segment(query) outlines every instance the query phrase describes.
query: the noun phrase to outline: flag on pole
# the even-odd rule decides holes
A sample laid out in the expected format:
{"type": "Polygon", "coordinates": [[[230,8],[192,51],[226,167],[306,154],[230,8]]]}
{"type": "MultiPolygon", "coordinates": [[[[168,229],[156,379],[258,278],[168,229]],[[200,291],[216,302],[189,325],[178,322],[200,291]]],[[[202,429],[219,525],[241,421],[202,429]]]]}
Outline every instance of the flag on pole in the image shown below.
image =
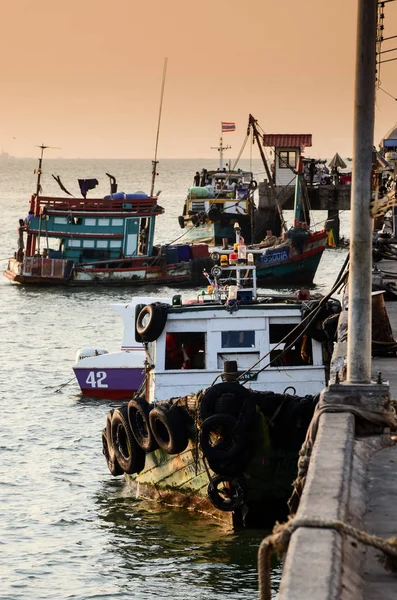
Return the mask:
{"type": "Polygon", "coordinates": [[[222,133],[225,132],[231,132],[235,131],[235,123],[233,122],[221,122],[222,129],[222,133]]]}

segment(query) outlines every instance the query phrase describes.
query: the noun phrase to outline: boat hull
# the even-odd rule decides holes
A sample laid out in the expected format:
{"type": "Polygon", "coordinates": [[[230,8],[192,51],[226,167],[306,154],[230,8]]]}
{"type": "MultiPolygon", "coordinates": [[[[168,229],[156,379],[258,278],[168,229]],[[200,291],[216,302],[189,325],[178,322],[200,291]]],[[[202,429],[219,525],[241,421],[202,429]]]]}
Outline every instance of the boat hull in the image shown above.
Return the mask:
{"type": "MultiPolygon", "coordinates": [[[[72,267],[69,276],[59,276],[55,274],[47,274],[54,270],[51,264],[55,259],[40,259],[37,260],[37,266],[34,270],[26,268],[26,262],[20,262],[15,259],[10,259],[8,267],[3,273],[6,278],[12,282],[24,285],[57,286],[117,285],[138,286],[147,285],[176,285],[180,286],[205,284],[206,280],[202,274],[203,268],[211,268],[213,261],[209,258],[193,260],[186,262],[156,266],[141,264],[127,268],[110,268],[100,267],[92,268],[72,267]]],[[[57,258],[55,262],[61,262],[57,258]]]]}
{"type": "Polygon", "coordinates": [[[104,367],[96,368],[84,368],[75,366],[73,369],[83,395],[96,398],[117,399],[126,399],[131,398],[140,387],[144,379],[143,367],[135,368],[130,367],[120,368],[108,368],[104,367]]]}
{"type": "Polygon", "coordinates": [[[146,455],[145,467],[139,474],[131,475],[125,474],[126,480],[136,498],[150,500],[185,509],[212,517],[233,527],[271,527],[276,520],[284,520],[288,514],[287,502],[291,494],[292,485],[297,473],[298,450],[289,451],[270,448],[264,437],[262,418],[253,425],[251,436],[256,439],[256,448],[245,468],[244,475],[239,477],[244,489],[245,499],[243,506],[235,511],[223,511],[213,505],[208,496],[209,481],[216,476],[209,468],[205,468],[201,451],[197,451],[194,440],[190,440],[187,449],[179,454],[171,455],[159,449],[146,455]]]}

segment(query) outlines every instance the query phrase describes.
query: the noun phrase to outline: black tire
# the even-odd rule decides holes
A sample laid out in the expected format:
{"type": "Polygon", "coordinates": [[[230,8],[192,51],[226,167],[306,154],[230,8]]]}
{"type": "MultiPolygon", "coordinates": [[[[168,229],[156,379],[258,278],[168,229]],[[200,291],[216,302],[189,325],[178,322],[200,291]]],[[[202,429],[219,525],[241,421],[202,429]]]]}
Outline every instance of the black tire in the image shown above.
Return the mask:
{"type": "Polygon", "coordinates": [[[221,511],[230,512],[237,510],[243,503],[245,495],[242,483],[236,479],[229,479],[223,476],[218,475],[210,481],[208,488],[208,496],[212,504],[221,511]]]}
{"type": "Polygon", "coordinates": [[[155,439],[160,448],[170,454],[176,454],[185,450],[188,444],[188,436],[187,427],[183,416],[178,407],[174,407],[166,409],[156,405],[149,413],[149,419],[152,432],[155,439]]]}
{"type": "Polygon", "coordinates": [[[221,413],[228,413],[236,416],[240,414],[243,418],[239,421],[245,426],[249,423],[255,412],[255,403],[253,400],[252,393],[243,386],[234,382],[216,384],[211,387],[205,392],[200,401],[199,409],[200,419],[203,421],[214,414],[221,413]]]}
{"type": "Polygon", "coordinates": [[[106,426],[102,431],[102,452],[105,457],[108,468],[110,472],[113,476],[118,476],[123,475],[124,471],[121,468],[116,459],[114,455],[114,450],[112,453],[106,431],[106,426]]]}
{"type": "Polygon", "coordinates": [[[153,342],[160,336],[165,326],[167,319],[167,313],[169,308],[169,304],[159,303],[160,302],[147,305],[140,311],[136,320],[136,331],[143,342],[153,342]]]}
{"type": "Polygon", "coordinates": [[[125,473],[130,474],[138,473],[143,470],[145,463],[145,453],[137,443],[131,431],[128,421],[128,407],[126,406],[114,411],[111,424],[111,437],[118,463],[125,473]]]}
{"type": "Polygon", "coordinates": [[[240,427],[238,427],[238,421],[236,417],[227,413],[220,413],[208,417],[201,425],[199,436],[200,444],[203,454],[211,461],[219,461],[220,463],[236,459],[244,451],[248,441],[246,434],[240,432],[240,427]]]}
{"type": "Polygon", "coordinates": [[[147,453],[152,452],[158,448],[158,445],[153,435],[149,420],[149,414],[152,406],[143,398],[138,397],[129,401],[128,406],[128,419],[131,430],[139,446],[147,453]]]}
{"type": "Polygon", "coordinates": [[[178,218],[178,222],[182,230],[183,229],[185,228],[185,221],[184,216],[179,216],[178,218]]]}
{"type": "Polygon", "coordinates": [[[135,308],[135,341],[138,343],[142,343],[142,337],[137,331],[136,325],[137,323],[138,316],[142,310],[146,305],[144,304],[137,304],[135,308]]]}

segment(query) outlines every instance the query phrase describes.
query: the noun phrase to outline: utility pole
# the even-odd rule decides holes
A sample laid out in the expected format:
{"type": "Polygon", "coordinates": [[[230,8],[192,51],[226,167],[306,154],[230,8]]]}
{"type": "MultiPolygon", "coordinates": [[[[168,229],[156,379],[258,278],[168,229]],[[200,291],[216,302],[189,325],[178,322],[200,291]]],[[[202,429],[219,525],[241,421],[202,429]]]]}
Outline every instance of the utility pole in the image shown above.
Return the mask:
{"type": "Polygon", "coordinates": [[[372,282],[372,220],[370,212],[372,156],[373,148],[375,100],[376,66],[377,6],[377,0],[358,0],[355,91],[354,133],[350,244],[350,254],[348,326],[347,371],[347,384],[367,384],[371,382],[371,347],[372,333],[371,329],[372,311],[371,300],[372,282]]]}

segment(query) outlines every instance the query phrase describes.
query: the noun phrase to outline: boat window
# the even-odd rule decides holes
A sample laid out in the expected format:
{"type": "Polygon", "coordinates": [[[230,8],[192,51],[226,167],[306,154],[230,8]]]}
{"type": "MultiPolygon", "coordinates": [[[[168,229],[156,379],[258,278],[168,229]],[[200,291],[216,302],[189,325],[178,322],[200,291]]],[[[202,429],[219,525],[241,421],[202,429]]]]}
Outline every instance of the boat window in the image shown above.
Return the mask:
{"type": "Polygon", "coordinates": [[[67,222],[68,222],[66,217],[54,217],[54,224],[67,224],[67,222]]]}
{"type": "Polygon", "coordinates": [[[95,226],[96,224],[96,219],[94,218],[85,218],[85,225],[88,226],[95,226]]]}
{"type": "Polygon", "coordinates": [[[98,240],[97,243],[96,247],[99,248],[107,248],[108,246],[108,241],[106,240],[98,240]]]}
{"type": "Polygon", "coordinates": [[[222,348],[255,348],[255,331],[227,331],[222,333],[221,340],[222,348]]]}
{"type": "Polygon", "coordinates": [[[285,168],[296,168],[297,155],[296,151],[280,151],[279,154],[279,167],[280,169],[285,168]]]}
{"type": "Polygon", "coordinates": [[[81,246],[81,242],[80,240],[70,239],[68,242],[68,247],[76,247],[80,248],[81,246]]]}
{"type": "Polygon", "coordinates": [[[124,222],[123,219],[119,218],[113,218],[112,221],[112,226],[122,226],[124,222]]]}
{"type": "Polygon", "coordinates": [[[165,370],[176,369],[205,369],[205,333],[201,332],[186,332],[180,333],[178,332],[166,333],[165,370]]]}
{"type": "Polygon", "coordinates": [[[84,240],[83,243],[83,247],[86,248],[93,248],[95,245],[95,241],[93,240],[84,240]]]}
{"type": "Polygon", "coordinates": [[[109,226],[110,224],[110,219],[108,218],[99,218],[98,221],[98,226],[109,226]]]}
{"type": "Polygon", "coordinates": [[[296,333],[291,333],[297,324],[269,324],[270,358],[272,367],[289,366],[297,366],[313,364],[311,339],[304,335],[300,339],[296,340],[296,333]],[[285,340],[282,343],[278,344],[281,340],[285,340]],[[271,347],[277,343],[277,347],[271,347]]]}
{"type": "Polygon", "coordinates": [[[120,248],[122,243],[122,241],[120,240],[111,240],[110,243],[110,248],[120,248]]]}

